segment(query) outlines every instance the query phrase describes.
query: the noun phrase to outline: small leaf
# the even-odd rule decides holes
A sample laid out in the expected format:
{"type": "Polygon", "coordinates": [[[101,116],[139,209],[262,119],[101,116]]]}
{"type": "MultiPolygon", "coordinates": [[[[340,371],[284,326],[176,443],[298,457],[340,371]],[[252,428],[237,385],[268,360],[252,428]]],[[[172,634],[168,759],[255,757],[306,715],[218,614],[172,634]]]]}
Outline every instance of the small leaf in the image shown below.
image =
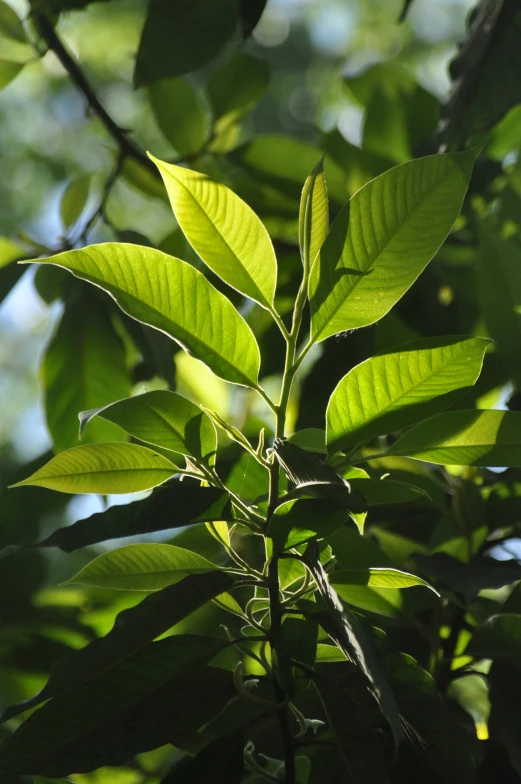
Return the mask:
{"type": "Polygon", "coordinates": [[[189,80],[183,78],[173,78],[154,82],[149,89],[150,99],[155,118],[160,129],[165,137],[179,154],[183,156],[197,154],[202,150],[210,134],[210,127],[208,111],[199,93],[189,80]]]}
{"type": "Polygon", "coordinates": [[[60,215],[65,229],[71,228],[77,221],[81,215],[86,205],[89,195],[91,179],[90,175],[82,175],[71,181],[66,188],[63,194],[60,205],[60,215]]]}
{"type": "Polygon", "coordinates": [[[180,580],[188,574],[199,574],[218,569],[216,565],[194,552],[173,545],[149,543],[125,546],[100,555],[66,582],[69,584],[80,584],[112,589],[140,591],[156,591],[180,580]]]}
{"type": "Polygon", "coordinates": [[[439,596],[438,592],[427,582],[421,578],[409,573],[394,569],[379,567],[373,567],[364,569],[348,569],[332,572],[329,576],[330,583],[334,585],[365,585],[370,587],[400,589],[418,586],[425,586],[431,590],[439,596]]]}
{"type": "Polygon", "coordinates": [[[203,409],[210,419],[221,429],[227,434],[230,439],[235,441],[238,443],[247,451],[252,455],[256,457],[256,453],[248,440],[242,432],[227,422],[215,411],[204,406],[203,409]]]}
{"type": "Polygon", "coordinates": [[[460,390],[459,394],[475,383],[481,370],[484,354],[489,341],[479,338],[464,339],[452,337],[443,337],[418,341],[371,358],[352,369],[339,383],[332,395],[328,404],[326,438],[329,451],[333,453],[355,444],[407,427],[449,406],[454,400],[454,391],[460,390]]]}
{"type": "Polygon", "coordinates": [[[277,271],[276,260],[272,244],[267,232],[260,220],[250,207],[225,186],[210,179],[204,174],[161,161],[149,155],[157,166],[165,184],[176,219],[190,244],[210,269],[236,290],[249,297],[268,309],[273,307],[277,271]]]}
{"type": "Polygon", "coordinates": [[[382,318],[404,294],[423,270],[448,235],[460,211],[478,150],[474,149],[467,152],[432,156],[411,161],[391,169],[370,182],[357,192],[336,219],[311,271],[309,288],[312,316],[312,339],[316,342],[343,331],[370,325],[382,318]]]}
{"type": "Polygon", "coordinates": [[[0,0],[0,36],[7,38],[20,43],[27,43],[27,37],[21,20],[18,15],[4,0],[0,0]]]}
{"type": "Polygon", "coordinates": [[[132,536],[177,528],[209,521],[220,521],[225,517],[232,518],[228,494],[217,489],[195,486],[177,481],[157,489],[148,498],[123,505],[114,505],[102,512],[96,513],[87,518],[57,530],[39,544],[43,547],[57,547],[66,552],[72,552],[83,547],[112,539],[132,536]]]}
{"type": "Polygon", "coordinates": [[[25,63],[14,62],[3,59],[0,59],[0,90],[4,89],[21,71],[24,67],[25,63]]]}
{"type": "Polygon", "coordinates": [[[158,446],[171,451],[207,460],[215,456],[217,445],[217,436],[212,422],[195,404],[178,394],[164,390],[156,390],[112,403],[107,406],[80,413],[80,435],[91,420],[98,416],[116,424],[128,433],[141,441],[158,446]]]}
{"type": "Polygon", "coordinates": [[[402,455],[429,462],[445,465],[468,465],[497,467],[506,466],[521,466],[521,413],[517,412],[494,410],[460,410],[439,414],[419,424],[400,438],[387,450],[386,455],[402,455]]]}
{"type": "Polygon", "coordinates": [[[327,190],[324,171],[324,162],[323,157],[306,180],[302,192],[299,217],[299,243],[305,274],[308,274],[315,259],[326,238],[329,227],[329,212],[327,190]]]}
{"type": "Polygon", "coordinates": [[[190,576],[181,581],[147,597],[138,605],[122,612],[118,615],[112,629],[105,637],[95,640],[85,647],[59,660],[52,670],[48,682],[40,692],[30,699],[5,711],[0,720],[5,721],[47,700],[79,686],[86,685],[104,671],[131,656],[213,598],[231,587],[233,579],[225,572],[215,571],[204,574],[190,576]]]}
{"type": "Polygon", "coordinates": [[[122,243],[107,243],[62,253],[39,262],[55,264],[72,272],[75,276],[93,283],[108,292],[128,315],[165,333],[180,343],[186,351],[209,366],[217,375],[231,382],[251,386],[257,385],[260,360],[258,345],[251,330],[226,297],[219,292],[191,265],[176,258],[150,248],[122,243]]]}
{"type": "Polygon", "coordinates": [[[12,487],[34,485],[67,493],[92,493],[107,494],[130,493],[149,489],[162,483],[177,473],[177,467],[164,457],[147,448],[131,444],[114,443],[74,447],[59,454],[31,476],[12,487]]]}

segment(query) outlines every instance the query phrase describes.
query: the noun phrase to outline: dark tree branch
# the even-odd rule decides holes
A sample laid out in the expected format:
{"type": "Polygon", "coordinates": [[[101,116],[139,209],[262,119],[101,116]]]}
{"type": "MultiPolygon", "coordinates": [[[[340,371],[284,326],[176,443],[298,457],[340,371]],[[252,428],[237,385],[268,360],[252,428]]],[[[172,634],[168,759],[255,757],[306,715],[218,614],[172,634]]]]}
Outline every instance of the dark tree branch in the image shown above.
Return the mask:
{"type": "Polygon", "coordinates": [[[105,128],[118,146],[122,158],[130,157],[136,160],[156,177],[160,177],[157,168],[139,147],[128,138],[126,131],[118,126],[99,101],[92,87],[79,66],[66,49],[57,34],[51,21],[46,15],[36,13],[33,18],[37,28],[49,50],[53,51],[69,76],[72,82],[82,93],[88,106],[103,124],[105,128]]]}

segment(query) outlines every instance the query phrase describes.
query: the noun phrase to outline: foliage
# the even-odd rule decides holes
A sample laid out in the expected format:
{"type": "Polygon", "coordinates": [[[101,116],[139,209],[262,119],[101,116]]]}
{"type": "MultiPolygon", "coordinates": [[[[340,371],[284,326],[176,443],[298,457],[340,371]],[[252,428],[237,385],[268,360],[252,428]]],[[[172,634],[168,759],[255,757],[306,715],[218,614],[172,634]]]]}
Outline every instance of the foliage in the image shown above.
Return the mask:
{"type": "MultiPolygon", "coordinates": [[[[45,411],[54,451],[15,469],[8,455],[1,495],[0,611],[2,638],[0,781],[15,784],[56,782],[149,784],[285,782],[289,784],[520,781],[519,720],[521,621],[519,552],[521,443],[519,316],[521,311],[518,82],[504,71],[517,45],[519,13],[513,3],[480,3],[457,58],[453,95],[441,107],[400,56],[343,79],[342,89],[365,111],[361,147],[347,141],[337,128],[308,139],[281,133],[256,134],[251,112],[279,86],[262,49],[249,41],[263,15],[266,2],[153,0],[146,11],[132,76],[157,126],[150,154],[108,112],[81,66],[60,39],[60,20],[91,5],[86,1],[32,0],[27,19],[0,2],[0,35],[14,46],[52,50],[114,144],[112,168],[98,191],[88,171],[72,173],[57,208],[63,240],[47,248],[25,235],[0,241],[0,294],[6,295],[30,260],[41,299],[64,306],[41,363],[45,411]],[[110,211],[120,186],[169,217],[170,232],[156,240],[110,211]],[[67,498],[81,494],[133,496],[92,514],[65,524],[67,498]]],[[[2,88],[28,66],[30,58],[0,62],[2,88]]],[[[395,19],[408,26],[415,3],[397,3],[395,19]]]]}

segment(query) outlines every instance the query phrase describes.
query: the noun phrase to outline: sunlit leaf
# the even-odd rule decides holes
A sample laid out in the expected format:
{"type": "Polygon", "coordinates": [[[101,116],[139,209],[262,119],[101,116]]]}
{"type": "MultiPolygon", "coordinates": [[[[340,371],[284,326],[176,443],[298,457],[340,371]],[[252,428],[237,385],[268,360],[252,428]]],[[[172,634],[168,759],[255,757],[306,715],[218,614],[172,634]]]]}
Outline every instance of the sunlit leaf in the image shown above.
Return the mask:
{"type": "Polygon", "coordinates": [[[199,574],[218,569],[216,565],[194,552],[173,545],[149,543],[125,546],[100,555],[66,582],[72,584],[79,584],[123,590],[156,591],[180,580],[188,574],[199,574]]]}
{"type": "Polygon", "coordinates": [[[131,435],[143,442],[155,445],[174,452],[208,460],[215,455],[217,440],[215,428],[207,415],[195,404],[178,394],[164,390],[156,390],[121,400],[104,407],[82,412],[80,416],[80,432],[97,416],[114,423],[131,435]]]}
{"type": "Polygon", "coordinates": [[[517,412],[494,410],[469,410],[448,412],[436,415],[419,424],[396,441],[387,451],[387,455],[402,455],[429,462],[448,465],[503,466],[521,466],[521,413],[517,412]]]}
{"type": "Polygon", "coordinates": [[[327,235],[329,227],[329,216],[328,201],[323,159],[321,159],[313,171],[306,179],[302,193],[299,217],[299,243],[305,271],[308,273],[327,235]]]}
{"type": "Polygon", "coordinates": [[[411,286],[446,238],[460,211],[478,150],[474,149],[463,153],[431,156],[408,162],[385,172],[358,191],[335,220],[311,273],[309,289],[312,313],[312,338],[316,342],[343,331],[369,325],[383,317],[411,286]]]}
{"type": "Polygon", "coordinates": [[[177,467],[164,457],[147,448],[133,444],[117,443],[77,446],[60,453],[34,474],[13,486],[18,487],[34,485],[68,493],[87,493],[112,494],[136,492],[149,489],[162,483],[178,472],[177,467]]]}
{"type": "Polygon", "coordinates": [[[204,362],[219,376],[229,381],[250,386],[257,382],[260,359],[258,346],[251,330],[228,300],[220,293],[190,264],[147,247],[118,243],[108,243],[62,253],[40,262],[55,264],[68,270],[78,277],[93,283],[108,292],[128,315],[169,335],[180,343],[190,354],[204,362]]]}
{"type": "Polygon", "coordinates": [[[394,569],[379,567],[374,567],[365,569],[348,569],[332,572],[329,576],[330,583],[334,585],[365,585],[371,587],[400,589],[418,586],[424,586],[437,593],[437,591],[427,582],[421,578],[409,573],[394,569]]]}
{"type": "Polygon", "coordinates": [[[477,381],[488,341],[480,338],[462,338],[445,337],[425,339],[373,357],[356,366],[341,380],[331,396],[328,406],[326,436],[328,448],[331,453],[384,434],[391,433],[415,423],[449,406],[454,400],[454,390],[462,392],[477,381]]]}
{"type": "Polygon", "coordinates": [[[14,62],[4,59],[0,59],[0,90],[4,89],[10,82],[14,80],[17,75],[21,72],[24,67],[25,63],[14,62]]]}
{"type": "Polygon", "coordinates": [[[273,306],[277,269],[273,246],[264,226],[249,206],[225,186],[208,178],[204,174],[164,162],[150,156],[157,166],[164,181],[176,219],[191,245],[207,265],[228,284],[268,309],[273,306]]]}

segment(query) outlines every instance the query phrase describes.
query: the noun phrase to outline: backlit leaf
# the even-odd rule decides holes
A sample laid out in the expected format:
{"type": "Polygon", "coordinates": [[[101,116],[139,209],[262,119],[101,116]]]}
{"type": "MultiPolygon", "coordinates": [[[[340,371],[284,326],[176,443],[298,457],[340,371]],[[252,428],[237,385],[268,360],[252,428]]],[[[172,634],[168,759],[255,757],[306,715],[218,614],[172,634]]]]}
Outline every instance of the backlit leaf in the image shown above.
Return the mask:
{"type": "Polygon", "coordinates": [[[21,20],[15,11],[11,7],[10,5],[2,0],[0,3],[0,36],[22,43],[27,43],[27,37],[21,20]]]}
{"type": "Polygon", "coordinates": [[[206,264],[229,285],[269,309],[273,306],[277,270],[274,250],[266,229],[250,207],[224,185],[210,179],[204,174],[164,162],[150,156],[157,166],[164,181],[176,219],[191,245],[206,264]]]}
{"type": "Polygon", "coordinates": [[[421,578],[409,573],[394,569],[379,567],[374,567],[363,569],[348,569],[332,572],[329,576],[330,583],[334,585],[366,585],[371,587],[401,589],[417,586],[424,586],[437,593],[437,591],[427,582],[421,578]]]}
{"type": "Polygon", "coordinates": [[[107,494],[130,493],[149,489],[163,483],[177,472],[177,467],[164,457],[147,448],[138,445],[122,443],[109,443],[105,444],[78,446],[62,452],[31,476],[12,487],[34,485],[68,493],[92,493],[107,494]]]}
{"type": "Polygon", "coordinates": [[[312,313],[312,337],[315,343],[342,331],[370,325],[383,317],[410,287],[447,237],[459,213],[478,151],[474,149],[463,153],[431,156],[411,161],[391,169],[370,182],[354,195],[335,220],[311,273],[309,289],[312,313]]]}
{"type": "Polygon", "coordinates": [[[339,383],[332,395],[328,404],[326,437],[329,451],[333,453],[360,442],[401,429],[424,419],[453,403],[455,390],[464,390],[475,383],[479,375],[488,341],[480,338],[459,338],[445,337],[425,339],[371,358],[352,369],[339,383]]]}
{"type": "Polygon", "coordinates": [[[329,227],[329,214],[328,201],[323,159],[322,158],[306,180],[302,192],[299,217],[299,243],[305,271],[308,273],[327,235],[329,227]]]}
{"type": "Polygon", "coordinates": [[[260,361],[258,346],[251,330],[226,297],[220,293],[190,264],[147,247],[120,243],[107,243],[62,253],[39,262],[55,264],[107,291],[128,315],[165,333],[177,341],[191,354],[205,363],[219,376],[228,381],[254,387],[257,381],[260,361]]]}
{"type": "Polygon", "coordinates": [[[199,93],[191,82],[183,78],[173,78],[154,82],[149,89],[150,99],[155,118],[160,129],[165,137],[180,155],[192,155],[198,153],[203,147],[209,136],[210,130],[208,111],[199,93]]]}

